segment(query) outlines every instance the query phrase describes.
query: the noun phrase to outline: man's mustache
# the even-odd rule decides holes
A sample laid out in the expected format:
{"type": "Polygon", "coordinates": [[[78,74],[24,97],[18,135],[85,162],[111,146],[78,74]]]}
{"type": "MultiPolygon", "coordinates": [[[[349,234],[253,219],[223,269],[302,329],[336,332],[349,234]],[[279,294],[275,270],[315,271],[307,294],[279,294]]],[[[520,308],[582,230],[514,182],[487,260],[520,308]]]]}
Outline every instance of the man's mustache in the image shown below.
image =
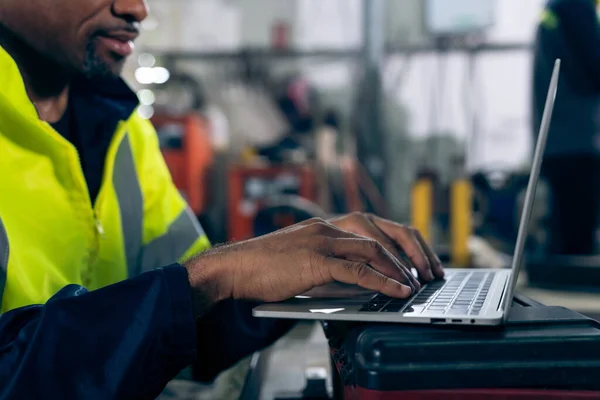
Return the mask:
{"type": "Polygon", "coordinates": [[[92,35],[93,38],[100,36],[118,36],[119,33],[126,33],[137,36],[140,34],[140,30],[137,24],[125,24],[111,27],[105,27],[97,29],[92,35]]]}

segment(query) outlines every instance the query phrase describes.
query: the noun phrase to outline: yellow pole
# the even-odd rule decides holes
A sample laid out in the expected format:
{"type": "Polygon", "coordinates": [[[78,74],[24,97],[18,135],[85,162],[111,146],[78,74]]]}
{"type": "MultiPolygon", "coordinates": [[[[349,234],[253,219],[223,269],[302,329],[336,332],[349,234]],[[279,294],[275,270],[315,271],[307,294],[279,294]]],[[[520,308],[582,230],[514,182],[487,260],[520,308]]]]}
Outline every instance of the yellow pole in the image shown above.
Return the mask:
{"type": "Polygon", "coordinates": [[[450,218],[451,230],[451,260],[453,266],[466,267],[470,264],[470,257],[468,249],[468,240],[472,232],[472,187],[470,182],[465,179],[460,179],[453,182],[451,190],[450,218]]]}
{"type": "Polygon", "coordinates": [[[433,210],[433,184],[431,180],[426,178],[420,178],[414,184],[411,195],[411,225],[420,231],[423,237],[427,242],[432,243],[431,227],[433,210]]]}

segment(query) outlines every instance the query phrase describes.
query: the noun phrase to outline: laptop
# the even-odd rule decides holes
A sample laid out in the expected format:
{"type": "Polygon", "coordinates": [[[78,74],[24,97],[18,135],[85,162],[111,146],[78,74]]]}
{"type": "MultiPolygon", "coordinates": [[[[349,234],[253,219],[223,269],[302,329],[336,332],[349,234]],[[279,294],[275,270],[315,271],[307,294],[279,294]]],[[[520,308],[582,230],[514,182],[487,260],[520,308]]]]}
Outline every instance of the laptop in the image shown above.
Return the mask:
{"type": "Polygon", "coordinates": [[[253,310],[253,315],[259,317],[323,320],[340,320],[351,321],[465,325],[499,325],[506,322],[511,307],[518,276],[522,265],[524,248],[537,185],[556,95],[561,61],[557,59],[554,66],[537,141],[524,204],[519,225],[517,239],[510,269],[464,269],[452,268],[446,269],[444,279],[425,284],[420,291],[408,299],[396,299],[374,292],[343,284],[332,284],[283,302],[260,305],[253,310]]]}

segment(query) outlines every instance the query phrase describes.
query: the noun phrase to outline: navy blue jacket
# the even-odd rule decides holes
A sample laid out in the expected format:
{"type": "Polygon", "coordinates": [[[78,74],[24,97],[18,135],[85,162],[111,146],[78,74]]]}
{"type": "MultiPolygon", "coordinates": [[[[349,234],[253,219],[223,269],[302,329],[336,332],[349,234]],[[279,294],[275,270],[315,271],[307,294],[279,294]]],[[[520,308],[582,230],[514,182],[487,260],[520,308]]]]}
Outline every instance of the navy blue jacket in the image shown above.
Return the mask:
{"type": "Polygon", "coordinates": [[[16,309],[0,316],[0,399],[155,399],[169,382],[182,369],[199,359],[199,374],[208,381],[241,358],[271,343],[291,327],[290,323],[252,319],[250,311],[254,304],[230,301],[220,304],[196,324],[192,314],[191,291],[186,271],[182,266],[173,265],[91,292],[75,284],[65,287],[44,305],[37,305],[16,309]]]}

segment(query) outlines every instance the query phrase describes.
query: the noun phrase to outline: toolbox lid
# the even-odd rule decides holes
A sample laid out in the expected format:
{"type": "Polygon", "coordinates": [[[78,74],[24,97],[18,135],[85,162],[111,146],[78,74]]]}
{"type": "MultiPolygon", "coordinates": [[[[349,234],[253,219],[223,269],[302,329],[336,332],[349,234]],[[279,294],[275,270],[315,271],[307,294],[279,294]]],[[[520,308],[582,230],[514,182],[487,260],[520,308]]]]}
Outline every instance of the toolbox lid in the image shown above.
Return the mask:
{"type": "Polygon", "coordinates": [[[594,320],[562,307],[546,307],[534,302],[532,306],[515,303],[508,324],[500,327],[415,326],[393,324],[365,325],[354,329],[347,335],[340,348],[334,351],[334,360],[342,366],[342,377],[347,383],[374,390],[416,390],[462,388],[531,388],[600,390],[600,325],[594,320]]]}

